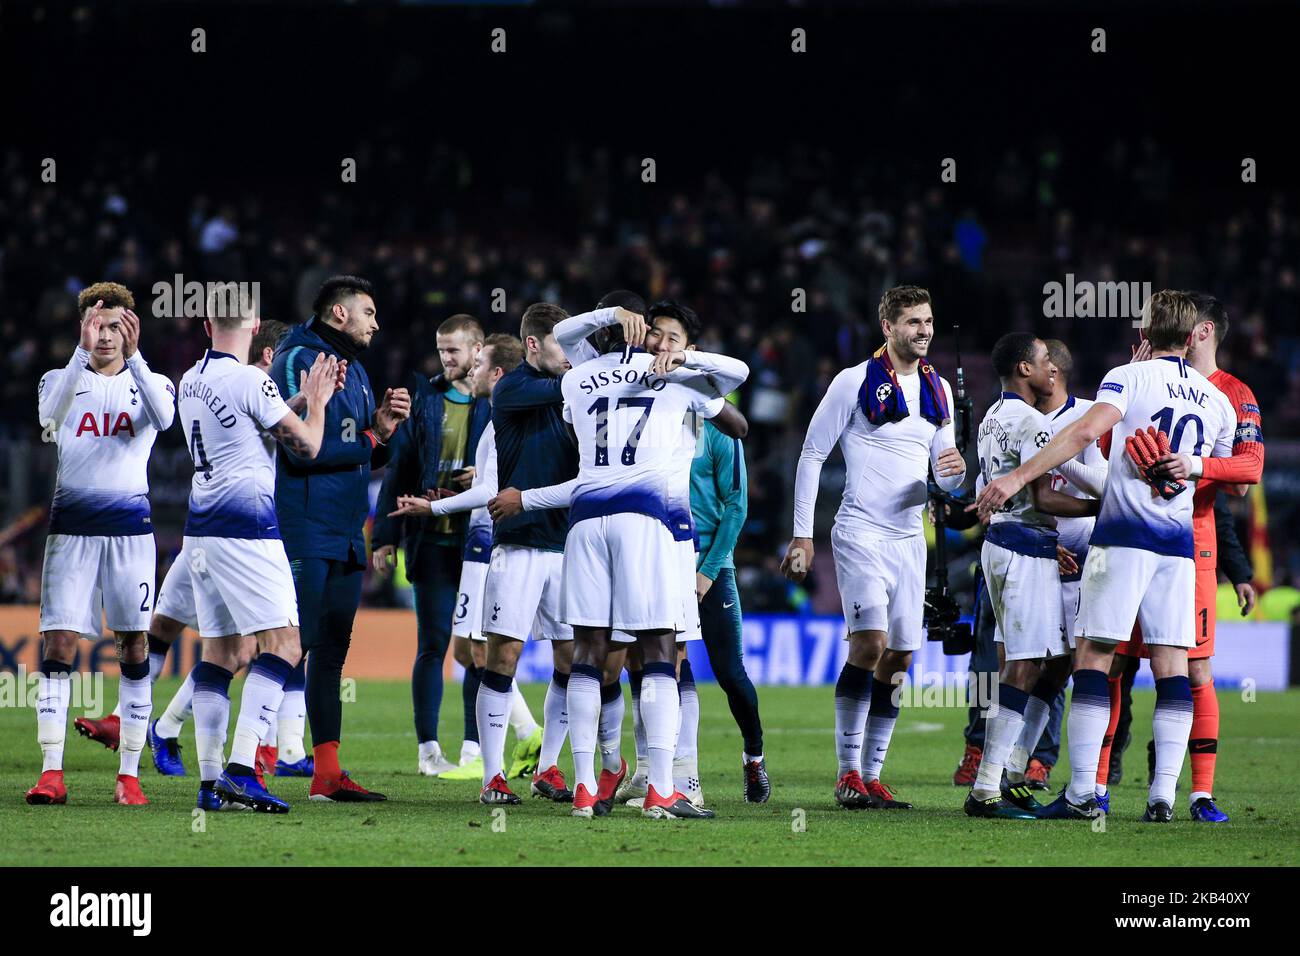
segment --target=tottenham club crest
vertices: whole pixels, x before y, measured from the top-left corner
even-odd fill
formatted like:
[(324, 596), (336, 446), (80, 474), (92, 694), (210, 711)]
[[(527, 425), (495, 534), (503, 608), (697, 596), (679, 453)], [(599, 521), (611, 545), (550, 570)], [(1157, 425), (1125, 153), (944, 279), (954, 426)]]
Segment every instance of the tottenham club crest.
[(882, 404), (886, 402), (892, 393), (893, 389), (892, 385), (888, 383), (882, 383), (876, 390), (875, 395), (877, 402)]

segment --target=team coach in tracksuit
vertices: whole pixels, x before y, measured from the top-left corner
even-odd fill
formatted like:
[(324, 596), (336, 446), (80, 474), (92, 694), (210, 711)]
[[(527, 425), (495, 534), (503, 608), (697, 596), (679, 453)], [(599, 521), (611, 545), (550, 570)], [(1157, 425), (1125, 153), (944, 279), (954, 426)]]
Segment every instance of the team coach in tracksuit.
[(366, 555), (363, 527), (369, 511), (368, 487), (372, 468), (384, 465), (388, 458), (387, 442), (411, 410), (407, 389), (388, 389), (378, 409), (366, 374), (358, 360), (378, 328), (372, 285), (356, 276), (335, 276), (326, 280), (314, 300), (312, 318), (291, 330), (277, 347), (270, 373), (286, 400), (296, 394), (304, 372), (321, 352), (347, 363), (344, 386), (328, 404), (322, 447), (316, 458), (306, 462), (279, 448), (276, 481), (276, 512), (295, 581), (302, 645), (307, 663), (305, 704), (313, 742), (314, 769), (309, 797), (343, 802), (386, 799), (356, 784), (339, 767), (338, 750), (341, 733), (341, 676), (360, 599)]

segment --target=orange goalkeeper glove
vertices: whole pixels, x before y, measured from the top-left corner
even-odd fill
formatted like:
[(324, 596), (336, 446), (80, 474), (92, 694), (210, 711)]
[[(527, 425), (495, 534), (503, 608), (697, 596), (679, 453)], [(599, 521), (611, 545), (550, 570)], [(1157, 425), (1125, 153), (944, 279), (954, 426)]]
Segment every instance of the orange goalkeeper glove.
[(1185, 490), (1186, 486), (1181, 481), (1160, 476), (1155, 470), (1158, 458), (1171, 452), (1167, 435), (1151, 426), (1144, 430), (1139, 430), (1126, 439), (1125, 445), (1127, 453), (1141, 475), (1152, 488), (1153, 497), (1157, 494), (1167, 500), (1175, 497)]

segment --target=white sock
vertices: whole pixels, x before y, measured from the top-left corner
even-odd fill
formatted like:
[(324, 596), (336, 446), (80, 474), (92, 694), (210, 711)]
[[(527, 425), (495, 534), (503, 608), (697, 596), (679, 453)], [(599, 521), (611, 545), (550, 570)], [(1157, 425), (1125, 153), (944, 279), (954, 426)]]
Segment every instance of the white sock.
[(569, 737), (575, 771), (573, 786), (575, 794), (579, 785), (585, 785), (589, 793), (595, 795), (597, 787), (594, 758), (599, 730), (601, 712), (600, 675), (598, 670), (588, 665), (576, 665), (569, 677), (567, 692), (567, 702), (569, 721)]
[(1006, 765), (1008, 782), (1014, 785), (1023, 783), (1025, 771), (1031, 755), (1037, 747), (1049, 720), (1051, 706), (1037, 695), (1031, 693), (1026, 703), (1021, 732), (1011, 752)]
[(894, 715), (869, 714), (866, 729), (863, 765), (861, 775), (864, 781), (869, 781), (879, 779), (887, 756), (897, 719)]
[(277, 717), (277, 734), (279, 741), (279, 759), (293, 764), (306, 756), (304, 737), (306, 724), (305, 691), (300, 689), (286, 690)]
[(151, 651), (148, 653), (149, 673), (149, 679), (151, 683), (156, 682), (162, 671), (166, 660), (166, 652), (158, 653)]
[(158, 720), (155, 729), (159, 737), (170, 739), (179, 737), (184, 722), (192, 712), (194, 689), (193, 671), (191, 671), (175, 694)]
[(742, 752), (742, 761), (747, 764), (751, 762), (762, 762), (764, 758), (762, 754), (752, 755)]
[[(278, 739), (278, 715), (269, 715), (268, 721), (269, 725), (262, 739), (261, 746), (276, 748)], [(281, 702), (284, 700), (282, 696)]]
[(622, 764), (621, 751), (622, 725), (625, 713), (625, 701), (621, 691), (621, 685), (616, 685), (618, 692), (616, 696), (602, 688), (602, 698), (607, 696), (611, 698), (607, 701), (602, 699), (600, 714), (599, 739), (602, 769), (616, 774)]
[(229, 721), (230, 707), (228, 688), (232, 675), (218, 666), (204, 663), (195, 668), (195, 684), (193, 698), (193, 709), (196, 749), (201, 781), (214, 781), (220, 776), (224, 761), (224, 749)]
[[(569, 731), (569, 716), (567, 708), (567, 691), (568, 675), (562, 675), (558, 671), (553, 673), (552, 679), (548, 687), (544, 703), (543, 737), (539, 759), (539, 770), (543, 771), (558, 765), (559, 755)], [(564, 683), (557, 683), (557, 678)]]
[(645, 728), (640, 705), (643, 676), (638, 672), (636, 680), (632, 682), (632, 707), (634, 739), (636, 752), (636, 758), (635, 775), (647, 773), (648, 759)]
[[(692, 789), (689, 784), (691, 778), (698, 779), (698, 747), (699, 699), (695, 683), (692, 676), (689, 680), (679, 681), (680, 718), (679, 731), (674, 755), (673, 772), (675, 789), (685, 793)], [(681, 664), (684, 669), (688, 667), (688, 661)]]
[(851, 771), (860, 771), (862, 764), (862, 751), (871, 693), (871, 673), (846, 662), (836, 685), (834, 701), (835, 711), (835, 737), (839, 776)]
[(1153, 716), (1153, 737), (1155, 744), (1155, 773), (1149, 789), (1148, 803), (1162, 801), (1173, 807), (1177, 782), (1185, 758), (1193, 720), (1193, 705), (1188, 677), (1168, 677), (1156, 681), (1157, 699)]
[(122, 675), (119, 680), (119, 700), (123, 706), (124, 715), (120, 724), (119, 769), (120, 774), (138, 777), (140, 757), (146, 741), (152, 706), (152, 681), (147, 677), (132, 680)]
[(269, 728), (271, 720), (279, 710), (283, 697), (284, 682), (292, 674), (292, 666), (276, 655), (260, 654), (251, 665), (245, 680), (230, 756), (230, 763), (254, 768), (256, 751)]
[(1020, 736), (1024, 723), (1024, 711), (1027, 695), (1024, 691), (1014, 687), (1004, 685), (1000, 687), (996, 714), (987, 718), (985, 742), (975, 783), (972, 791), (977, 799), (1000, 798), (1002, 774), (1014, 743)]
[(498, 775), (503, 773), (504, 753), (507, 723), (511, 700), (511, 679), (507, 676), (485, 668), (476, 698), (476, 717), (480, 743), (480, 752), (484, 760), (483, 781), (484, 787)]
[(536, 732), (538, 726), (525, 699), (520, 690), (516, 679), (512, 683), (512, 692), (509, 722), (517, 740), (522, 740), (526, 739)]
[(66, 737), (66, 723), (71, 693), (71, 681), (67, 671), (48, 674), (42, 672), (39, 679), (39, 692), (37, 708), (37, 739), (43, 755), (43, 771), (62, 770), (64, 745)]
[(1081, 804), (1095, 796), (1097, 771), (1102, 744), (1110, 718), (1110, 693), (1106, 674), (1096, 670), (1079, 670), (1074, 673), (1067, 724), (1067, 736), (1071, 775), (1065, 796), (1072, 804)]
[[(676, 679), (671, 664), (648, 664), (643, 674), (641, 701), (641, 710), (646, 734), (649, 783), (661, 797), (669, 797), (673, 791), (672, 768), (676, 731), (679, 722), (680, 704)], [(652, 670), (652, 668), (666, 668), (667, 670)]]

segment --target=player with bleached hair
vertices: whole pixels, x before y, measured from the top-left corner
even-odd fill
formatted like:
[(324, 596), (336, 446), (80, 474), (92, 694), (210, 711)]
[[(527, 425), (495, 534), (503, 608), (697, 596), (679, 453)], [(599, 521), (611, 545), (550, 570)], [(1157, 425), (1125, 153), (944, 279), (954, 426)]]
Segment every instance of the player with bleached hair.
[[(202, 647), (202, 660), (194, 670), (194, 717), (200, 774), (199, 809), (221, 810), (232, 803), (271, 813), (288, 813), (289, 804), (270, 793), (255, 772), (256, 754), (282, 704), (284, 686), (302, 657), (296, 594), (275, 508), (276, 444), (281, 444), (301, 460), (315, 460), (323, 444), (326, 408), (339, 379), (338, 359), (321, 354), (300, 379), (300, 392), (305, 395), (306, 417), (301, 419), (288, 407), (268, 373), (248, 364), (251, 342), (259, 327), (259, 318), (223, 312), (204, 321), (213, 344), (180, 381), (178, 407), (194, 468), (184, 540)], [(221, 770), (230, 705), (228, 687), (240, 662), (243, 637), (256, 635), (258, 655), (248, 670), (228, 764)]]
[(1166, 290), (1156, 293), (1144, 307), (1143, 324), (1153, 359), (1114, 368), (1104, 376), (1094, 405), (1083, 417), (1057, 434), (1041, 452), (1009, 473), (993, 479), (976, 500), (981, 518), (996, 513), (1027, 484), (1078, 455), (1088, 444), (1113, 429), (1113, 452), (1083, 572), (1070, 710), (1067, 730), (1072, 779), (1062, 795), (1038, 814), (1051, 819), (1092, 818), (1102, 813), (1096, 794), (1096, 767), (1111, 712), (1107, 678), (1116, 646), (1129, 640), (1137, 620), (1150, 653), (1157, 697), (1153, 721), (1156, 766), (1143, 821), (1171, 821), (1175, 786), (1186, 752), (1194, 712), (1188, 674), (1188, 650), (1194, 646), (1194, 582), (1193, 491), (1155, 466), (1163, 450), (1189, 455), (1198, 463), (1202, 456), (1231, 456), (1237, 417), (1225, 395), (1185, 360), (1198, 316), (1195, 301), (1187, 294)]
[(38, 741), (43, 753), (42, 775), (25, 796), (29, 805), (63, 804), (68, 797), (61, 770), (71, 687), (70, 670), (80, 637), (99, 637), (102, 616), (115, 635), (120, 670), (119, 697), (124, 715), (114, 800), (121, 804), (148, 804), (139, 784), (138, 770), (152, 707), (146, 632), (154, 594), (156, 553), (148, 492), (147, 464), (157, 434), (171, 426), (175, 413), (173, 384), (164, 376), (151, 372), (139, 350), (141, 326), (130, 290), (116, 283), (95, 283), (77, 297), (81, 320), (80, 340), (66, 367), (45, 373), (38, 386), (38, 412), (42, 428), (58, 442), (58, 468), (43, 567), (40, 629), (43, 645), (37, 716)]

